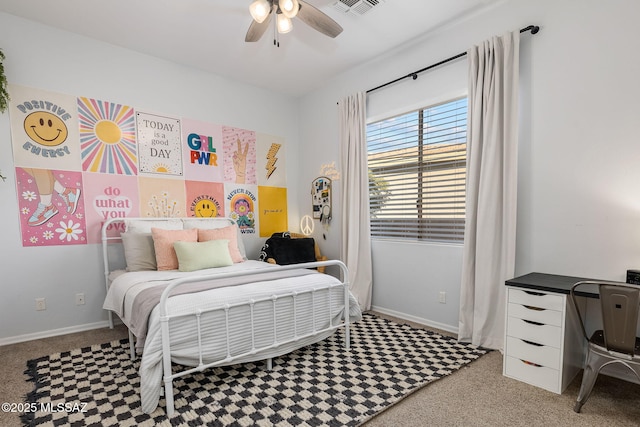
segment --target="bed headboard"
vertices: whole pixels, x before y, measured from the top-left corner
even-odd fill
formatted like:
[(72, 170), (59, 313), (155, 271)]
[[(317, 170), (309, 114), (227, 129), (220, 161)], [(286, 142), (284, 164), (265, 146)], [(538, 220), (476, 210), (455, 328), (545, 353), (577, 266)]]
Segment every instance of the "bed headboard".
[[(225, 227), (236, 223), (233, 219), (225, 217), (205, 218), (194, 217), (176, 218), (137, 217), (133, 218), (115, 218), (107, 220), (102, 226), (101, 231), (105, 280), (105, 284), (108, 289), (110, 283), (109, 276), (112, 271), (125, 268), (126, 264), (122, 242), (121, 233), (144, 234), (150, 234), (152, 227), (176, 230), (181, 229), (191, 229), (195, 228), (208, 229)], [(240, 231), (238, 229), (238, 248), (241, 252), (242, 256), (246, 258), (246, 252)]]

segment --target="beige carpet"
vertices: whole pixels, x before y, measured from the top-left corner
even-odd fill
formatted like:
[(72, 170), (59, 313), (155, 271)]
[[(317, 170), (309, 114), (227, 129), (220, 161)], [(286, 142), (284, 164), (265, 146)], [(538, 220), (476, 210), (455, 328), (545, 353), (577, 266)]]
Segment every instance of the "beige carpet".
[[(602, 376), (597, 381), (592, 395), (580, 414), (573, 413), (572, 407), (579, 388), (579, 376), (561, 396), (502, 376), (502, 355), (498, 352), (492, 352), (453, 374), (431, 384), (400, 402), (366, 423), (366, 427), (381, 426), (407, 427), (422, 426), (568, 426), (640, 426), (640, 385)], [(32, 390), (32, 384), (25, 381), (24, 372), (27, 360), (58, 352), (127, 337), (123, 326), (113, 330), (101, 329), (0, 347), (0, 370), (2, 377), (0, 384), (0, 402), (23, 402), (25, 394)], [(21, 426), (18, 414), (0, 412), (0, 426)]]

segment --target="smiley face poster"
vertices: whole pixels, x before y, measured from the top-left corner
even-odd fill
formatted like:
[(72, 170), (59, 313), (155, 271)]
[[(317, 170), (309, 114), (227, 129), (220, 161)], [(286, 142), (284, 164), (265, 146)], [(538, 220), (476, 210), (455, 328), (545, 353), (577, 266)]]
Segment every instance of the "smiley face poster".
[(76, 97), (15, 85), (9, 85), (10, 100), (9, 107), (12, 138), (15, 166), (54, 170), (80, 171), (80, 154)]
[(189, 181), (185, 181), (187, 204), (187, 216), (206, 218), (221, 217), (225, 216), (224, 191), (224, 183)]

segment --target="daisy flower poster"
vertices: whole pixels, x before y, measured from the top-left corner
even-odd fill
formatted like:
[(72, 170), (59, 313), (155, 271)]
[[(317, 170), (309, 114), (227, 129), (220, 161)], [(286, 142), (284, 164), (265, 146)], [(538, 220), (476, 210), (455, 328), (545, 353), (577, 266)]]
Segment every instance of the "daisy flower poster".
[(186, 197), (185, 190), (184, 181), (158, 178), (138, 177), (138, 185), (140, 209), (140, 216), (145, 217), (177, 218), (186, 216), (185, 201)]

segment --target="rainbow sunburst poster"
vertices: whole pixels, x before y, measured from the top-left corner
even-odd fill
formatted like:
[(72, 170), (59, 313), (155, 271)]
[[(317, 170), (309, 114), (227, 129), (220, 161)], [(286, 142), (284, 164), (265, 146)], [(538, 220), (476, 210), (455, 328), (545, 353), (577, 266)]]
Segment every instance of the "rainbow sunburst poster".
[(135, 122), (134, 109), (128, 106), (82, 97), (78, 99), (78, 112), (82, 165), (83, 171), (127, 175), (137, 175), (137, 151), (135, 135)]

